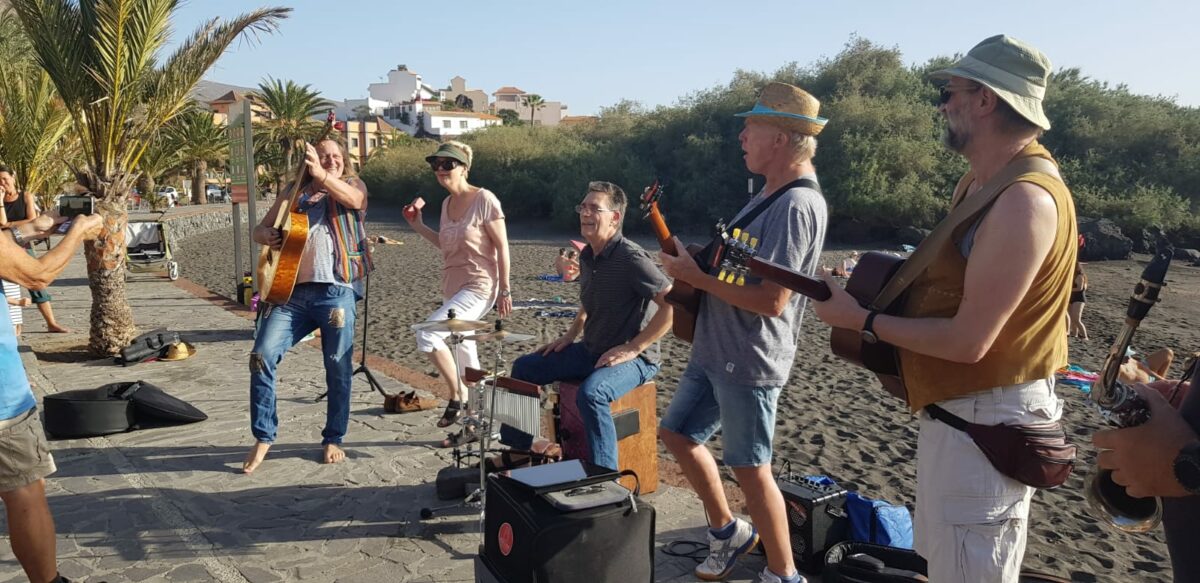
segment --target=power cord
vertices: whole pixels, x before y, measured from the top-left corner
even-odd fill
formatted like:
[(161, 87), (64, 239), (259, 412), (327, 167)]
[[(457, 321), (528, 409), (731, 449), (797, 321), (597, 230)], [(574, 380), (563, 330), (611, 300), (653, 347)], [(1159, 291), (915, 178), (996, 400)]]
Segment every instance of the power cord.
[[(692, 559), (695, 563), (701, 563), (707, 558), (710, 548), (707, 543), (691, 540), (682, 539), (668, 543), (662, 547), (661, 552), (669, 556)], [(761, 545), (756, 545), (756, 548), (747, 553), (751, 555), (765, 556)]]

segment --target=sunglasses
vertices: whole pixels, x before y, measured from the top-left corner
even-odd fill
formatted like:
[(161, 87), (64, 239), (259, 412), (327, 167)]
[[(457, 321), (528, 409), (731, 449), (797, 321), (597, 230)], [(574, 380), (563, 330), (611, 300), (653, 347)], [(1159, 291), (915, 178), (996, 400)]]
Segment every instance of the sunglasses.
[(459, 161), (451, 159), (436, 159), (429, 162), (430, 166), (433, 171), (450, 171), (462, 165)]
[(939, 91), (939, 104), (943, 105), (949, 102), (955, 92), (973, 92), (978, 90), (981, 86), (975, 85), (974, 86), (958, 87), (942, 86)]

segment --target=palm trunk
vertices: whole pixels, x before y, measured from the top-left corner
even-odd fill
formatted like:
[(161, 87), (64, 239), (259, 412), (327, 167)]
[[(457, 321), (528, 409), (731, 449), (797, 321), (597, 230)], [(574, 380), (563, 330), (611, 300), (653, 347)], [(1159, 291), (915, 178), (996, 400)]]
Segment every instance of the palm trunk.
[(199, 160), (194, 163), (194, 169), (192, 189), (192, 204), (200, 205), (205, 203), (206, 191), (206, 173), (207, 165), (206, 161)]
[(89, 350), (98, 356), (114, 356), (134, 338), (135, 330), (131, 308), (126, 297), (124, 271), (127, 214), (126, 203), (129, 192), (128, 184), (117, 185), (92, 179), (93, 191), (97, 198), (97, 208), (104, 218), (104, 226), (101, 234), (96, 240), (87, 242), (84, 247), (90, 288), (93, 300), (90, 321)]

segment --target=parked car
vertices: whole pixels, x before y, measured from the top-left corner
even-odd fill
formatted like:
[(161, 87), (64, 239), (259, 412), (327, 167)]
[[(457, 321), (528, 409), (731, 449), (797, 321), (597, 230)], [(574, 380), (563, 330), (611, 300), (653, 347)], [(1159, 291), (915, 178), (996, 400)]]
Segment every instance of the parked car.
[(157, 192), (158, 196), (166, 198), (168, 208), (175, 206), (179, 196), (178, 192), (174, 187), (168, 186), (158, 188)]
[(216, 185), (210, 184), (206, 186), (206, 197), (209, 203), (218, 202), (228, 202), (229, 196), (225, 189)]

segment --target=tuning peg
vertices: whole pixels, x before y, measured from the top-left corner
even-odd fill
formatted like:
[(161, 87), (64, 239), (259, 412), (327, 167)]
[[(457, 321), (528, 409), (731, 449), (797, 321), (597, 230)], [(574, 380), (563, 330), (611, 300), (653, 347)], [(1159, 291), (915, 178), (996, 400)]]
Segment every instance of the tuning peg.
[(757, 247), (759, 240), (755, 237), (751, 237), (749, 242), (749, 246), (753, 249)]
[(740, 236), (739, 238), (740, 242), (745, 243), (747, 243), (750, 237), (748, 233), (743, 231)]
[(732, 235), (733, 239), (737, 240), (740, 236), (741, 232), (741, 228), (734, 228), (732, 232)]
[(739, 274), (736, 280), (736, 285), (739, 286), (744, 286), (745, 282), (745, 278), (743, 274)]
[(723, 267), (719, 273), (718, 276), (718, 280), (723, 282), (725, 281), (727, 272), (725, 268)]

